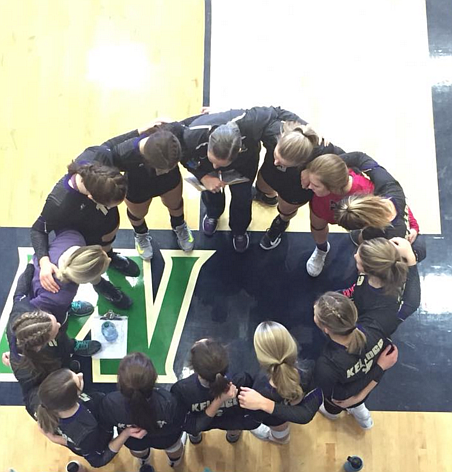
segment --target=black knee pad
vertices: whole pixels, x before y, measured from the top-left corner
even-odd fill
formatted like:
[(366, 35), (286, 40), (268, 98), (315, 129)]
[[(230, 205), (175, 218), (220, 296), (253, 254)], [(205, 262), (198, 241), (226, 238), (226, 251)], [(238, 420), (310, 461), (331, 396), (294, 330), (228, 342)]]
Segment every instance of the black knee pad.
[(127, 216), (128, 216), (130, 220), (135, 221), (139, 221), (143, 219), (144, 218), (139, 218), (132, 214), (128, 208), (127, 211)]
[(280, 209), (279, 204), (277, 208), (277, 209), (280, 215), (282, 215), (286, 217), (292, 217), (297, 213), (298, 209), (298, 208), (292, 212), (287, 214), (282, 212)]
[(320, 231), (324, 230), (327, 226), (327, 225), (321, 228), (317, 228), (315, 227), (311, 224), (310, 226), (311, 230), (316, 231)]

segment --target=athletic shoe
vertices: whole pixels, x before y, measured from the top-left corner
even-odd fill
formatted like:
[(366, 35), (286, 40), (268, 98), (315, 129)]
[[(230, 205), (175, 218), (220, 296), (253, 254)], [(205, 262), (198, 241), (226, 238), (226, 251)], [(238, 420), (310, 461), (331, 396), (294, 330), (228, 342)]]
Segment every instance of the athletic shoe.
[(179, 246), (184, 252), (188, 252), (194, 250), (194, 238), (192, 232), (184, 220), (183, 224), (172, 229), (176, 235), (177, 241)]
[(139, 472), (155, 472), (155, 469), (149, 464), (144, 464), (140, 466)]
[(308, 260), (306, 264), (306, 269), (308, 273), (311, 277), (315, 277), (319, 276), (323, 269), (325, 262), (326, 257), (330, 249), (330, 245), (331, 244), (327, 243), (327, 251), (322, 251), (316, 247), (310, 258)]
[(203, 437), (202, 432), (195, 436), (190, 434), (188, 436), (190, 441), (193, 445), (197, 445), (201, 443), (203, 439)]
[(94, 307), (91, 303), (83, 301), (73, 301), (71, 304), (70, 308), (68, 311), (68, 316), (76, 316), (81, 317), (91, 315), (94, 311)]
[(253, 186), (252, 189), (252, 197), (253, 199), (266, 205), (274, 207), (278, 204), (278, 200), (277, 196), (271, 197), (268, 196), (263, 192), (255, 186)]
[(69, 365), (69, 369), (73, 372), (77, 374), (81, 372), (81, 365), (79, 361), (77, 360), (71, 359)]
[(89, 357), (101, 350), (101, 344), (99, 341), (91, 340), (81, 341), (75, 340), (75, 344), (73, 349), (73, 353), (79, 356), (84, 357)]
[(144, 234), (134, 232), (135, 247), (140, 257), (144, 260), (148, 260), (152, 259), (153, 255), (153, 249), (151, 243), (152, 239), (149, 232), (143, 233)]
[(257, 428), (255, 429), (250, 431), (254, 436), (261, 440), (266, 441), (272, 442), (276, 444), (280, 444), (281, 445), (289, 443), (290, 439), (290, 432), (283, 440), (279, 440), (275, 438), (274, 438), (269, 427), (263, 424), (262, 424)]
[(240, 439), (242, 432), (241, 430), (238, 434), (230, 434), (230, 433), (228, 430), (226, 434), (226, 439), (230, 444), (234, 444), (235, 443)]
[(131, 307), (133, 303), (132, 299), (123, 292), (108, 281), (102, 278), (100, 284), (93, 285), (93, 287), (98, 294), (102, 295), (105, 299), (111, 303), (116, 307), (120, 309), (125, 310)]
[(140, 275), (140, 270), (138, 266), (134, 261), (127, 257), (122, 256), (119, 254), (115, 252), (108, 254), (111, 260), (110, 267), (115, 269), (119, 272), (126, 276), (136, 277)]
[(271, 225), (267, 230), (260, 242), (260, 247), (265, 250), (271, 250), (276, 248), (280, 244), (281, 240), (282, 233), (286, 230), (289, 225), (289, 222), (286, 222), (278, 215), (273, 221)]
[(361, 243), (360, 241), (360, 237), (362, 232), (362, 230), (353, 230), (349, 232), (350, 238), (354, 245), (358, 247)]
[(340, 413), (338, 414), (334, 414), (330, 413), (325, 409), (324, 404), (323, 402), (319, 408), (319, 412), (324, 416), (330, 420), (334, 421), (340, 418)]
[(241, 253), (245, 252), (248, 248), (249, 246), (249, 237), (248, 233), (246, 233), (242, 235), (233, 235), (233, 246), (236, 252)]
[(211, 236), (216, 232), (218, 223), (218, 219), (216, 218), (210, 218), (206, 215), (205, 215), (202, 222), (202, 227), (203, 233), (207, 236)]
[(351, 408), (347, 408), (347, 412), (353, 416), (361, 427), (365, 430), (371, 429), (374, 425), (374, 423), (369, 410), (367, 408), (363, 402), (362, 404), (356, 407)]
[(185, 432), (183, 432), (181, 436), (180, 440), (182, 444), (182, 450), (181, 454), (179, 458), (175, 460), (171, 459), (168, 456), (168, 460), (170, 467), (174, 468), (181, 464), (184, 455), (185, 449), (185, 444), (187, 440), (187, 433)]

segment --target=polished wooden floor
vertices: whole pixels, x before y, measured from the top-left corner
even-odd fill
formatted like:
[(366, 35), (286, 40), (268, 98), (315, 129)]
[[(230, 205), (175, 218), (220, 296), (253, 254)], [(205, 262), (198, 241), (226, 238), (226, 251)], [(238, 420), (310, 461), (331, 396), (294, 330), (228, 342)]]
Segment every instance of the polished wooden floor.
[[(360, 455), (366, 459), (364, 470), (375, 472), (425, 472), (433, 470), (444, 472), (452, 471), (450, 444), (452, 437), (452, 414), (395, 412), (373, 412), (375, 425), (372, 430), (365, 432), (359, 428), (352, 417), (346, 417), (334, 423), (319, 415), (307, 426), (292, 425), (291, 441), (288, 445), (280, 446), (260, 441), (246, 431), (236, 445), (230, 445), (224, 438), (224, 432), (216, 431), (206, 433), (202, 443), (196, 447), (188, 443), (183, 463), (176, 470), (191, 472), (202, 472), (206, 466), (214, 472), (339, 472), (348, 455)], [(48, 441), (37, 431), (37, 427), (21, 407), (0, 407), (0, 425), (16, 425), (16, 427), (3, 427), (0, 458), (0, 470), (5, 471), (12, 467), (19, 472), (63, 472), (67, 462), (77, 458), (69, 451)], [(116, 458), (102, 470), (106, 472), (132, 472), (137, 470), (137, 464), (124, 447)], [(154, 451), (152, 463), (158, 472), (171, 471), (163, 451)], [(86, 465), (85, 461), (78, 459)]]
[[(0, 39), (2, 46), (0, 65), (0, 181), (3, 199), (0, 209), (0, 226), (29, 227), (39, 214), (47, 194), (64, 172), (65, 166), (85, 148), (162, 116), (180, 119), (199, 112), (202, 104), (203, 78), (204, 4), (203, 0), (83, 0), (76, 2), (65, 0), (18, 1), (0, 0)], [(294, 426), (290, 445), (278, 446), (261, 443), (247, 432), (236, 446), (229, 445), (218, 431), (208, 433), (202, 445), (188, 447), (182, 470), (197, 472), (208, 466), (215, 472), (280, 471), (338, 472), (348, 454), (358, 454), (366, 458), (366, 471), (452, 471), (452, 415), (436, 413), (374, 412), (375, 428), (364, 434), (349, 417), (334, 424), (319, 416), (307, 427)], [(239, 49), (237, 61), (216, 46), (232, 46), (220, 34), (238, 31), (228, 26), (235, 16), (225, 17), (224, 10), (231, 2), (213, 2), (214, 45), (212, 63), (213, 97), (221, 108), (228, 99), (231, 106), (248, 106), (272, 102), (291, 108), (290, 98), (303, 90), (293, 109), (303, 117), (320, 123), (320, 129), (340, 145), (355, 147), (379, 155), (392, 147), (387, 134), (398, 145), (388, 157), (398, 157), (402, 151), (410, 158), (414, 153), (430, 156), (434, 146), (431, 106), (425, 95), (425, 76), (406, 66), (403, 76), (398, 75), (399, 92), (415, 78), (423, 93), (411, 88), (397, 104), (397, 95), (390, 95), (380, 104), (381, 93), (373, 93), (367, 110), (377, 106), (382, 112), (366, 123), (354, 107), (343, 120), (335, 119), (334, 109), (345, 110), (347, 106), (331, 102), (335, 96), (346, 97), (346, 79), (337, 87), (330, 90), (326, 74), (321, 82), (309, 74), (318, 67), (304, 67), (311, 72), (284, 82), (284, 95), (262, 90), (262, 98), (257, 100), (259, 87), (239, 88), (228, 77), (236, 71), (248, 82), (253, 76), (247, 69), (260, 70), (270, 82), (277, 80), (283, 69), (288, 77), (291, 70), (265, 66), (268, 57), (278, 58), (285, 48), (278, 40), (272, 53), (262, 44), (273, 35), (258, 35), (250, 30), (251, 48), (266, 52), (260, 63), (246, 62), (246, 49)], [(22, 408), (2, 406), (0, 410), (0, 422), (3, 432), (0, 444), (0, 472), (12, 467), (19, 472), (62, 472), (71, 456), (68, 451), (45, 440)], [(392, 27), (400, 20), (405, 26), (406, 45), (414, 58), (419, 50), (425, 53), (417, 63), (422, 70), (426, 54), (425, 11), (421, 0), (385, 0), (383, 9), (371, 11), (370, 16), (380, 39), (381, 23), (390, 16)], [(233, 2), (235, 11), (241, 11), (240, 24), (257, 27), (276, 11), (279, 21), (290, 1), (270, 10), (271, 2), (262, 2), (266, 17), (258, 18), (261, 2)], [(437, 200), (425, 201), (429, 207), (421, 208), (419, 196), (414, 194), (416, 215), (427, 232), (440, 233)], [(186, 187), (185, 194), (187, 220), (192, 228), (199, 228), (199, 193)], [(152, 205), (147, 225), (156, 229), (170, 228), (166, 211), (157, 200)], [(262, 230), (268, 226), (276, 210), (256, 205), (251, 229)], [(136, 471), (136, 465), (124, 449), (104, 471)], [(414, 170), (405, 163), (396, 165), (403, 183), (414, 190), (417, 184), (412, 178)], [(330, 67), (324, 53), (329, 41), (322, 40), (321, 49), (311, 48), (308, 55), (313, 61)], [(291, 226), (292, 230), (308, 230), (306, 207)], [(154, 463), (158, 471), (170, 470), (162, 453), (156, 452)], [(373, 52), (381, 58), (385, 57), (380, 48), (390, 49), (390, 40), (386, 35), (384, 43), (377, 41)], [(323, 22), (326, 0), (321, 0), (311, 15)], [(427, 137), (421, 147), (412, 138), (421, 132), (415, 125), (425, 130)], [(403, 131), (398, 127), (407, 115), (415, 117), (417, 113), (425, 119), (408, 121)], [(415, 168), (427, 178), (437, 177), (433, 164), (427, 170)], [(302, 61), (285, 58), (299, 74)], [(410, 108), (414, 95), (421, 101), (421, 111)], [(359, 91), (363, 96), (374, 86), (361, 84)], [(404, 10), (412, 7), (410, 21), (405, 21)], [(399, 30), (386, 28), (385, 32), (396, 38)], [(336, 70), (342, 67), (339, 53), (335, 54)], [(122, 227), (129, 227), (122, 207)], [(398, 65), (398, 56), (395, 50), (390, 62)], [(311, 31), (317, 43), (324, 35)], [(371, 22), (368, 18), (360, 27), (366, 30)], [(222, 218), (221, 229), (227, 229), (227, 218)], [(366, 12), (361, 6), (356, 13), (362, 17)], [(389, 78), (383, 84), (389, 88), (394, 84)], [(382, 131), (380, 125), (387, 119), (389, 125)], [(362, 44), (361, 56), (370, 51)], [(327, 104), (328, 108), (317, 108), (319, 103)], [(289, 9), (288, 14), (293, 20), (297, 18)], [(382, 75), (374, 74), (381, 85)], [(389, 16), (384, 12), (395, 6)], [(249, 10), (251, 3), (259, 10)], [(385, 103), (394, 106), (387, 111)], [(386, 132), (384, 142), (378, 139)], [(353, 106), (362, 106), (360, 99)]]

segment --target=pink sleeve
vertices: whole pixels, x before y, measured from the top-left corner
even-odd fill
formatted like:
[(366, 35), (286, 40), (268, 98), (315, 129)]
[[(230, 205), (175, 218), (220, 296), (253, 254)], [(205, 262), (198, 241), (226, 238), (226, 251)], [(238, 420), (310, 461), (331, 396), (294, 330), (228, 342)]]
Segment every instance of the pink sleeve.
[(410, 208), (409, 206), (408, 209), (408, 216), (410, 229), (413, 229), (417, 231), (418, 234), (420, 231), (419, 225)]

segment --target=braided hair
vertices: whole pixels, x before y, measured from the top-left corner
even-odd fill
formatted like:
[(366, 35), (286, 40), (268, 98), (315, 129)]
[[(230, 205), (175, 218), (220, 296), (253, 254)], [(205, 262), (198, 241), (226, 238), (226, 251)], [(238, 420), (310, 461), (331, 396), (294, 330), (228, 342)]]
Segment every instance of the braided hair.
[(320, 325), (328, 329), (332, 335), (349, 336), (349, 343), (347, 349), (348, 353), (356, 354), (360, 353), (364, 348), (366, 343), (366, 336), (356, 325), (358, 317), (358, 312), (356, 307), (350, 299), (339, 293), (335, 292), (325, 292), (316, 302), (314, 306), (315, 315)]
[(90, 194), (96, 203), (103, 205), (108, 206), (114, 203), (122, 202), (126, 196), (127, 188), (127, 178), (115, 167), (105, 166), (98, 162), (81, 164), (73, 160), (68, 167), (69, 175), (79, 174), (83, 181), (83, 185)]
[(171, 131), (167, 130), (163, 127), (156, 127), (150, 130), (150, 135), (145, 142), (143, 150), (144, 163), (146, 167), (161, 170), (169, 170), (175, 167), (181, 159), (182, 151), (180, 140)]
[(12, 326), (12, 330), (16, 338), (17, 346), (22, 354), (20, 365), (21, 367), (34, 373), (39, 378), (44, 378), (51, 372), (61, 367), (61, 361), (46, 354), (42, 349), (46, 344), (52, 340), (52, 336), (53, 324), (49, 314), (39, 310), (24, 313), (17, 318)]

